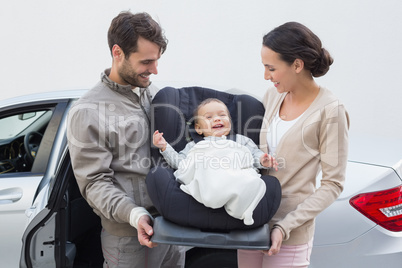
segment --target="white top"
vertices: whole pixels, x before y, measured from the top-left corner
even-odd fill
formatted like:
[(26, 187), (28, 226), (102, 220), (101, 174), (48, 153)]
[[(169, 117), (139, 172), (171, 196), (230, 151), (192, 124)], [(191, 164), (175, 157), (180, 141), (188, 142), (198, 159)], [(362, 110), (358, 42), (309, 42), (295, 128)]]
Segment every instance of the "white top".
[(132, 90), (136, 95), (140, 96), (140, 88), (138, 87), (133, 88)]
[(252, 225), (254, 222), (252, 215), (254, 210), (266, 192), (266, 186), (260, 175), (254, 169), (254, 159), (249, 148), (237, 142), (223, 138), (216, 138), (211, 136), (195, 144), (189, 151), (186, 158), (181, 161), (178, 168), (174, 173), (176, 180), (182, 183), (179, 188), (193, 197), (199, 202), (210, 208), (217, 208), (224, 207), (227, 213), (233, 217), (242, 220), (245, 225)]
[[(173, 148), (170, 144), (167, 144), (166, 150), (164, 152), (160, 151), (160, 152), (166, 161), (172, 169), (177, 169), (181, 161), (186, 158), (189, 152), (196, 144), (194, 141), (190, 141), (183, 150), (178, 153)], [(236, 134), (236, 141), (242, 145), (246, 146), (250, 151), (254, 158), (254, 167), (258, 172), (258, 169), (267, 169), (260, 164), (260, 157), (264, 154), (253, 141), (249, 138), (240, 134)], [(204, 137), (203, 140), (217, 140), (221, 139), (225, 140), (228, 138), (225, 136), (218, 137), (210, 136), (208, 137)]]
[(272, 123), (268, 126), (267, 139), (267, 143), (269, 146), (269, 154), (273, 155), (276, 151), (276, 149), (281, 139), (284, 135), (297, 121), (302, 115), (293, 120), (287, 121), (285, 121), (281, 119), (279, 113), (279, 109), (272, 121)]

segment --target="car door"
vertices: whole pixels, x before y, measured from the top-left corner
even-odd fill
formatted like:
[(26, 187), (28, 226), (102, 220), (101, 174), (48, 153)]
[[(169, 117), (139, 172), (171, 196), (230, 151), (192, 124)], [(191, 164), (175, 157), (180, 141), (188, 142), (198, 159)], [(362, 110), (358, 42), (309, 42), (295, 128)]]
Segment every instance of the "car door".
[(51, 177), (49, 182), (40, 191), (34, 202), (35, 209), (32, 213), (29, 223), (23, 235), (20, 262), (20, 268), (31, 267), (51, 268), (60, 267), (73, 267), (73, 263), (76, 252), (75, 245), (67, 241), (65, 230), (66, 230), (66, 218), (67, 196), (65, 195), (68, 182), (64, 179), (72, 176), (72, 171), (67, 150), (67, 146), (64, 146), (61, 161), (56, 175)]
[(45, 184), (43, 180), (49, 166), (49, 160), (59, 125), (68, 104), (68, 100), (46, 101), (32, 101), (28, 100), (0, 108), (0, 216), (0, 258), (4, 267), (18, 267), (21, 245), (21, 239), (27, 223), (27, 209), (31, 207), (35, 196), (39, 192), (38, 188), (43, 188)]
[[(81, 267), (102, 267), (103, 258), (100, 246), (100, 218), (92, 210), (80, 194), (72, 169), (67, 146), (66, 134), (66, 117), (59, 124), (58, 131), (49, 160), (49, 165), (41, 183), (30, 213), (29, 222), (22, 237), (22, 245), (20, 253), (20, 267), (36, 267), (40, 268), (53, 267), (61, 267), (66, 268), (83, 263)], [(80, 254), (77, 249), (82, 250)]]

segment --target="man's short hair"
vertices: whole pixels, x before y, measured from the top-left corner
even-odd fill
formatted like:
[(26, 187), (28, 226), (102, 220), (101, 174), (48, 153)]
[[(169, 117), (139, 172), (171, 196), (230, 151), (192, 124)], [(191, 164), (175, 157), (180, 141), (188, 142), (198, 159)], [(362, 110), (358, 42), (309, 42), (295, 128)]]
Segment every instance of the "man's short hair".
[(121, 48), (124, 53), (126, 58), (128, 58), (130, 54), (136, 52), (138, 48), (137, 45), (138, 38), (141, 37), (156, 44), (160, 47), (160, 52), (163, 54), (167, 46), (167, 40), (164, 35), (163, 31), (159, 24), (147, 13), (138, 13), (134, 14), (128, 11), (122, 12), (112, 20), (108, 33), (108, 42), (111, 53), (114, 45), (117, 44)]

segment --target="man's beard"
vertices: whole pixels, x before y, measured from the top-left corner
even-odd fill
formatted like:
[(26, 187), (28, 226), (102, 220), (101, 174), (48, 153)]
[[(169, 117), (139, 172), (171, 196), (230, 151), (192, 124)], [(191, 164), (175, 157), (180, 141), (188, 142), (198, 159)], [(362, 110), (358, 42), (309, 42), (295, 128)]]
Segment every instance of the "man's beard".
[[(138, 74), (134, 71), (132, 69), (130, 65), (125, 61), (121, 68), (118, 72), (122, 80), (131, 85), (134, 87), (147, 88), (150, 84), (152, 82), (148, 81), (145, 82), (138, 80), (142, 78), (139, 78), (140, 74)], [(148, 73), (144, 73), (142, 74), (149, 75), (149, 73)]]

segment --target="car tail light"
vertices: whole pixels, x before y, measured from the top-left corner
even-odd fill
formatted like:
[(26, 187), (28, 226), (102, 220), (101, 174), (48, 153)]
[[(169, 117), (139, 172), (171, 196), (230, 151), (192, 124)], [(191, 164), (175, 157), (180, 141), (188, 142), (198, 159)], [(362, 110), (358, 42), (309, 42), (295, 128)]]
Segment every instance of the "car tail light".
[(350, 204), (356, 209), (364, 215), (379, 225), (383, 227), (388, 230), (397, 232), (402, 230), (402, 185), (394, 188), (382, 191), (366, 193), (360, 194), (350, 199)]

